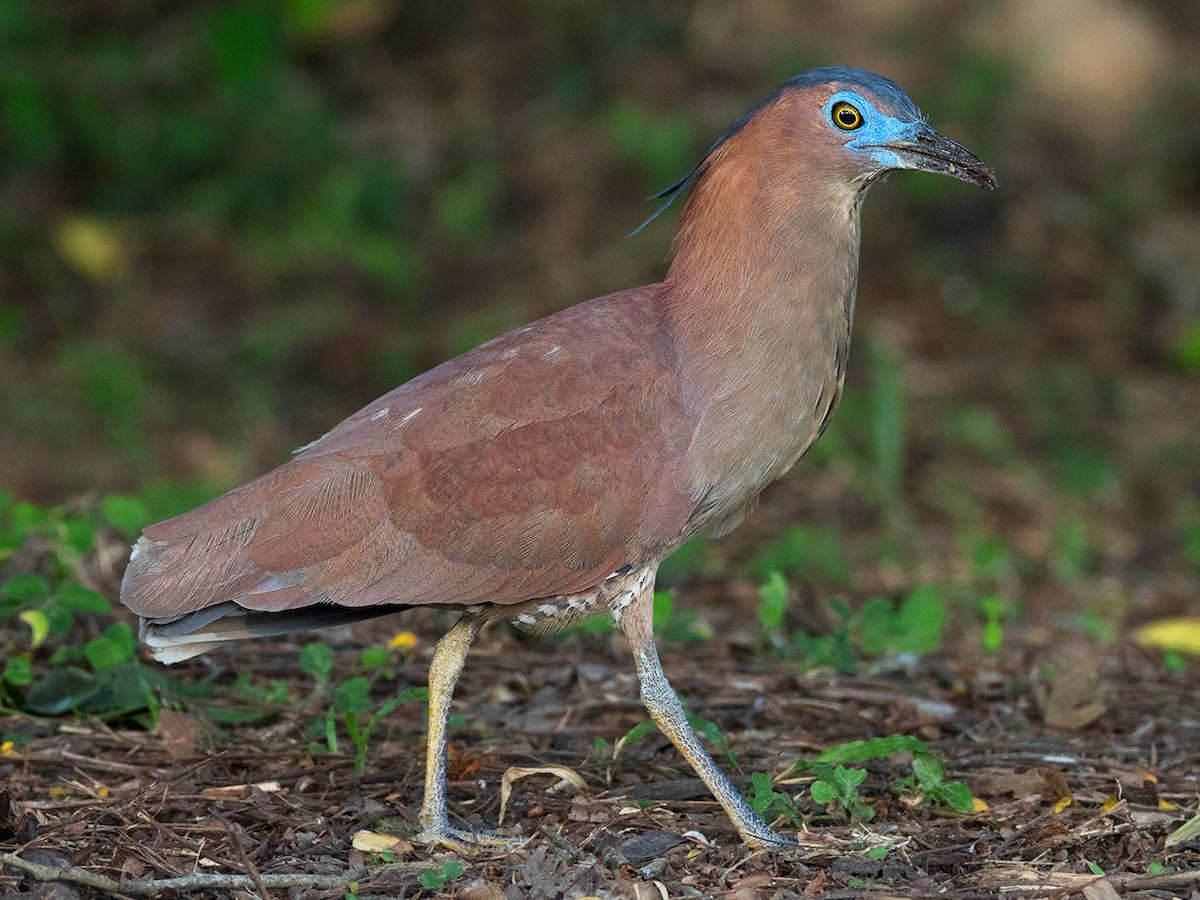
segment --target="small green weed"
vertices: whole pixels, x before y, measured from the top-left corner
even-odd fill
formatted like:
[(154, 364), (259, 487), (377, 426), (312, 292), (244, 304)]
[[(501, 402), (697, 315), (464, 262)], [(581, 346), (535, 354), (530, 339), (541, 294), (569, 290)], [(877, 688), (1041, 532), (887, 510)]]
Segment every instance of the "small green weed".
[(983, 649), (988, 653), (998, 653), (1003, 643), (1005, 624), (1015, 616), (1016, 608), (1012, 601), (997, 595), (990, 595), (979, 599), (979, 609), (984, 618), (984, 626), (982, 636)]
[(866, 770), (835, 765), (837, 766), (814, 766), (819, 778), (810, 785), (810, 794), (815, 803), (836, 815), (840, 810), (854, 821), (870, 821), (876, 813), (862, 798), (859, 792), (859, 786), (866, 777)]
[(861, 796), (860, 787), (866, 776), (865, 769), (850, 768), (844, 764), (865, 762), (903, 752), (911, 753), (913, 775), (898, 779), (891, 789), (908, 800), (965, 811), (972, 809), (974, 799), (969, 789), (961, 782), (946, 780), (944, 765), (919, 738), (903, 735), (890, 736), (846, 743), (828, 749), (812, 760), (798, 762), (792, 771), (799, 772), (811, 769), (817, 777), (810, 787), (810, 794), (814, 802), (836, 814), (840, 812), (855, 820), (868, 822), (874, 815), (874, 811)]
[(460, 862), (453, 859), (442, 864), (439, 868), (425, 871), (419, 876), (419, 882), (424, 889), (431, 890), (439, 890), (449, 883), (461, 877), (464, 871), (464, 865)]
[(693, 642), (711, 639), (713, 635), (711, 629), (699, 619), (698, 613), (691, 609), (675, 609), (673, 596), (670, 591), (660, 590), (655, 592), (653, 600), (653, 619), (655, 632), (665, 640), (684, 643)]
[(872, 598), (858, 612), (858, 644), (863, 652), (871, 655), (908, 654), (924, 654), (934, 652), (940, 648), (946, 617), (946, 604), (936, 589), (930, 586), (923, 586), (915, 590), (897, 604), (885, 598)]
[(836, 601), (828, 601), (828, 608), (837, 621), (835, 627), (827, 634), (813, 636), (797, 630), (789, 642), (781, 637), (788, 599), (788, 585), (782, 574), (772, 571), (760, 589), (759, 618), (769, 642), (786, 654), (795, 656), (810, 667), (830, 667), (842, 671), (855, 671), (863, 656), (930, 653), (940, 648), (947, 614), (946, 604), (938, 590), (931, 586), (920, 587), (898, 602), (885, 598), (872, 598), (856, 612)]
[(851, 583), (852, 573), (842, 548), (839, 534), (831, 529), (791, 526), (775, 541), (759, 552), (747, 565), (749, 572), (756, 577), (765, 578), (773, 571), (788, 577), (803, 575), (817, 578), (844, 588)]
[(2, 708), (40, 715), (57, 715), (76, 710), (111, 720), (130, 717), (148, 726), (155, 722), (158, 706), (153, 687), (167, 682), (141, 667), (135, 656), (136, 641), (128, 623), (115, 621), (110, 603), (104, 596), (85, 586), (85, 557), (92, 551), (98, 530), (113, 527), (127, 534), (141, 528), (145, 515), (139, 504), (128, 498), (106, 497), (97, 508), (78, 511), (15, 502), (11, 495), (0, 491), (0, 565), (21, 552), (34, 561), (29, 571), (14, 570), (0, 585), (0, 702)]
[(355, 748), (355, 770), (360, 773), (365, 769), (370, 737), (379, 724), (399, 706), (411, 702), (428, 702), (428, 689), (424, 686), (410, 686), (378, 706), (370, 698), (375, 681), (392, 676), (388, 668), (391, 657), (387, 650), (379, 647), (367, 648), (360, 657), (359, 668), (367, 674), (354, 675), (336, 683), (331, 680), (335, 659), (334, 651), (319, 640), (306, 645), (300, 650), (299, 667), (314, 679), (315, 685), (312, 696), (329, 698), (325, 715), (308, 729), (310, 734), (321, 735), (330, 754), (340, 752), (339, 725)]
[(797, 828), (803, 824), (803, 817), (792, 798), (789, 794), (776, 790), (770, 775), (756, 771), (751, 776), (746, 792), (747, 801), (756, 814), (765, 821), (770, 822), (781, 818)]

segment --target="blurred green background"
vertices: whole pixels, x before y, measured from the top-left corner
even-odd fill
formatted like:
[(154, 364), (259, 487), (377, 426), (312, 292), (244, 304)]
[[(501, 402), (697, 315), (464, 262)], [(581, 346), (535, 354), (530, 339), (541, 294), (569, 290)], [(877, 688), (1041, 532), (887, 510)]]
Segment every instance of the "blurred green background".
[(1200, 109), (1200, 7), (1191, 0), (955, 3), (701, 2), (288, 0), (154, 3), (147, 0), (4, 0), (0, 17), (0, 489), (16, 500), (51, 505), (129, 495), (150, 519), (173, 514), (263, 472), (383, 391), (499, 332), (577, 301), (662, 277), (677, 207), (632, 239), (626, 237), (654, 208), (642, 199), (686, 171), (726, 125), (789, 76), (819, 64), (854, 64), (896, 78), (941, 129), (995, 166), (1002, 188), (992, 195), (934, 176), (905, 174), (874, 190), (865, 210), (862, 276), (850, 388), (833, 427), (741, 535), (718, 551), (703, 547), (682, 564), (693, 571), (756, 553), (767, 535), (791, 548), (769, 568), (859, 597), (946, 579), (1101, 621), (1193, 608), (1200, 588)]

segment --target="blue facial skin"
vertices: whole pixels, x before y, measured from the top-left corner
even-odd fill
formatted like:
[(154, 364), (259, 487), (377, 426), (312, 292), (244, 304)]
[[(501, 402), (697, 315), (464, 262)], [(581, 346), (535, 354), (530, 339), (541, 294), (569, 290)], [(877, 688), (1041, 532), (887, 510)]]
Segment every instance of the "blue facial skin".
[[(842, 90), (832, 95), (822, 108), (828, 126), (845, 138), (845, 146), (855, 152), (868, 155), (879, 174), (896, 169), (909, 169), (932, 172), (949, 176), (990, 189), (995, 187), (995, 179), (990, 169), (964, 147), (933, 130), (909, 100), (912, 118), (900, 119), (882, 112), (862, 95), (854, 91)], [(834, 108), (844, 101), (857, 109), (863, 122), (852, 130), (839, 127), (834, 118)]]
[[(832, 96), (822, 108), (830, 128), (847, 138), (846, 146), (858, 152), (867, 153), (883, 170), (893, 170), (905, 167), (900, 155), (888, 145), (899, 140), (908, 143), (915, 142), (916, 133), (919, 128), (929, 131), (924, 119), (905, 121), (880, 112), (862, 95), (849, 91), (840, 91)], [(863, 124), (852, 130), (846, 130), (839, 127), (833, 119), (833, 108), (843, 101), (855, 107), (863, 117)]]

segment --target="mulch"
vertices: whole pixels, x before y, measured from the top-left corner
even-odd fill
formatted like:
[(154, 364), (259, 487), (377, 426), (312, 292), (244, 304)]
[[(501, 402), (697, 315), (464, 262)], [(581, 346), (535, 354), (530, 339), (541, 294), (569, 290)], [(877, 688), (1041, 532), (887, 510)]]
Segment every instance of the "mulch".
[[(464, 720), (452, 739), (450, 806), (467, 825), (496, 824), (501, 779), (511, 766), (564, 766), (581, 775), (585, 789), (565, 788), (551, 775), (516, 780), (503, 824), (529, 837), (520, 850), (490, 857), (465, 858), (410, 845), (421, 794), (423, 738), (420, 703), (401, 706), (375, 736), (362, 774), (347, 753), (331, 754), (306, 732), (323, 710), (301, 702), (252, 727), (218, 728), (194, 712), (167, 709), (154, 733), (73, 720), (8, 719), (0, 728), (34, 735), (31, 743), (0, 759), (0, 850), (48, 866), (75, 866), (113, 880), (124, 895), (340, 897), (352, 889), (358, 896), (483, 898), (822, 897), (1200, 897), (1200, 840), (1164, 849), (1165, 837), (1195, 813), (1200, 783), (1200, 689), (1186, 675), (1166, 673), (1149, 654), (1129, 644), (1102, 644), (1032, 626), (1007, 634), (1004, 653), (991, 660), (957, 645), (932, 661), (910, 660), (906, 671), (804, 673), (796, 663), (752, 651), (734, 623), (720, 639), (663, 646), (664, 666), (692, 712), (718, 724), (742, 773), (767, 772), (810, 813), (792, 853), (749, 852), (675, 750), (656, 733), (625, 748), (616, 759), (597, 749), (597, 737), (611, 745), (645, 717), (620, 637), (594, 636), (534, 641), (497, 628), (472, 655), (456, 696)], [(877, 813), (870, 823), (854, 824), (813, 809), (806, 792), (811, 773), (780, 778), (797, 762), (837, 743), (892, 733), (917, 734), (946, 761), (948, 777), (963, 780), (987, 807), (965, 814), (904, 803), (887, 786), (910, 771), (903, 755), (871, 762), (861, 791)], [(298, 681), (295, 645), (277, 644), (223, 654), (220, 666), (254, 664), (256, 676)], [(11, 896), (101, 897), (115, 892), (68, 881), (42, 884), (8, 865), (0, 884)], [(420, 684), (437, 623), (418, 619), (423, 644), (402, 666), (398, 682)], [(353, 835), (363, 830), (401, 837), (387, 858), (353, 849)], [(440, 888), (423, 888), (420, 877), (458, 858), (464, 870)], [(155, 881), (191, 877), (183, 889), (158, 890)], [(1031, 660), (1058, 659), (1053, 679)], [(328, 879), (321, 888), (287, 883), (315, 876)], [(194, 674), (212, 674), (202, 661)]]

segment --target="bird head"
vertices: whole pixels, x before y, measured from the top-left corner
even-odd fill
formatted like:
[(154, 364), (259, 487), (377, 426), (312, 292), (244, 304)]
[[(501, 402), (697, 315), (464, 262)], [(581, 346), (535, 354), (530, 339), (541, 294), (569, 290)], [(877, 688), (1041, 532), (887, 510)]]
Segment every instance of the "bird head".
[(942, 174), (989, 189), (997, 187), (993, 170), (966, 148), (932, 129), (912, 100), (891, 80), (859, 69), (830, 67), (810, 71), (789, 81), (781, 90), (785, 94), (792, 89), (800, 103), (821, 104), (817, 140), (838, 152), (842, 163), (855, 171), (859, 180), (870, 181), (892, 170), (907, 169)]
[(884, 174), (902, 168), (943, 174), (990, 190), (998, 186), (992, 169), (968, 149), (931, 128), (915, 104), (894, 81), (863, 70), (849, 67), (817, 68), (789, 80), (762, 102), (739, 118), (712, 146), (697, 166), (676, 182), (647, 199), (663, 199), (662, 204), (633, 234), (644, 228), (736, 145), (743, 145), (742, 152), (733, 156), (765, 158), (767, 149), (781, 169), (775, 172), (802, 192), (818, 184), (847, 189), (847, 198), (861, 197), (862, 189)]

